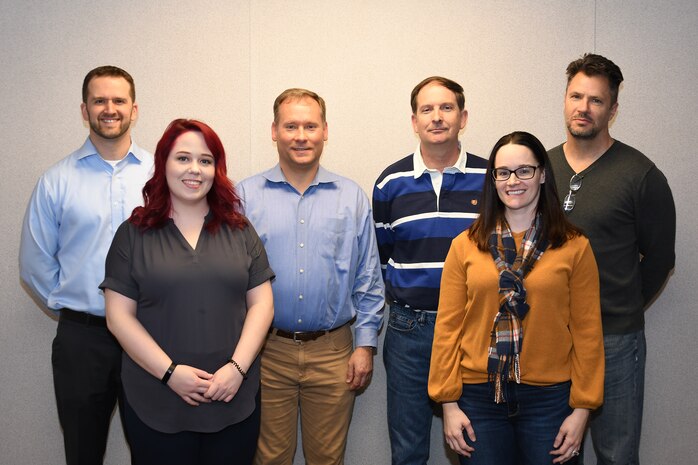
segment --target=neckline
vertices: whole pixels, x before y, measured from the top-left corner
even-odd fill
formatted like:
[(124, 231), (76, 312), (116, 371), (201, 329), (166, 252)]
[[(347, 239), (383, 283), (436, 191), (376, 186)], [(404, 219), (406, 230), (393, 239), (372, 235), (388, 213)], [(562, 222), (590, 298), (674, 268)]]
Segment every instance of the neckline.
[(562, 144), (561, 149), (565, 163), (571, 172), (575, 175), (580, 176), (582, 179), (599, 164), (602, 159), (604, 159), (616, 144), (617, 140), (613, 139), (612, 143), (600, 156), (584, 169), (578, 172), (573, 169), (567, 158), (567, 155), (565, 151), (565, 144)]

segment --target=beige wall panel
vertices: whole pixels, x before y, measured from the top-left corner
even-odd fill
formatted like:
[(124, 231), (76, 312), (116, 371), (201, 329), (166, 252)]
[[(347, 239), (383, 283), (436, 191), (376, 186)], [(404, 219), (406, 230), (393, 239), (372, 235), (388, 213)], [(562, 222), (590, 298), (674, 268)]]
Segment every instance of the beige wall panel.
[(691, 354), (696, 352), (698, 344), (693, 336), (698, 326), (697, 302), (698, 250), (695, 245), (698, 227), (698, 217), (695, 213), (695, 165), (698, 136), (695, 117), (698, 113), (698, 93), (695, 88), (698, 75), (698, 3), (685, 1), (643, 2), (627, 1), (597, 2), (597, 51), (614, 58), (623, 71), (625, 79), (619, 98), (619, 111), (611, 134), (639, 149), (653, 160), (667, 177), (673, 192), (677, 210), (676, 267), (663, 292), (646, 313), (646, 334), (648, 347), (644, 417), (641, 450), (642, 463), (694, 463), (698, 448), (693, 433), (698, 426), (698, 404), (691, 396), (698, 386)]
[[(20, 226), (28, 197), (40, 173), (83, 143), (87, 133), (79, 115), (80, 87), (86, 71), (101, 64), (116, 64), (134, 74), (141, 114), (133, 139), (151, 151), (168, 122), (177, 117), (196, 117), (208, 122), (219, 133), (229, 153), (229, 174), (235, 181), (274, 165), (277, 152), (270, 138), (273, 99), (286, 87), (299, 86), (315, 90), (327, 100), (330, 131), (323, 162), (329, 168), (356, 181), (370, 194), (375, 177), (389, 164), (414, 150), (417, 144), (410, 122), (409, 94), (414, 85), (427, 76), (439, 73), (463, 84), (470, 118), (462, 139), (469, 151), (486, 156), (499, 136), (518, 129), (534, 132), (549, 148), (565, 139), (562, 111), (566, 64), (586, 51), (598, 51), (620, 64), (626, 79), (620, 94), (620, 109), (611, 134), (643, 151), (663, 170), (672, 186), (678, 211), (677, 267), (664, 292), (647, 312), (648, 363), (642, 463), (692, 463), (698, 448), (692, 439), (698, 402), (690, 395), (698, 389), (694, 368), (697, 290), (692, 278), (698, 276), (692, 191), (698, 97), (695, 90), (698, 38), (698, 7), (693, 0), (655, 1), (469, 1), (320, 1), (288, 2), (272, 0), (138, 2), (131, 0), (97, 3), (80, 0), (58, 3), (41, 0), (0, 0), (0, 64), (2, 72), (0, 127), (5, 194), (0, 197), (1, 227), (0, 309), (0, 464), (64, 464), (52, 385), (50, 354), (55, 325), (19, 284), (17, 265)], [(385, 371), (379, 354), (372, 384), (357, 400), (347, 453), (347, 464), (389, 464), (385, 402)], [(116, 415), (105, 462), (110, 465), (129, 463), (129, 456)], [(450, 464), (441, 437), (440, 419), (434, 419), (431, 464)]]

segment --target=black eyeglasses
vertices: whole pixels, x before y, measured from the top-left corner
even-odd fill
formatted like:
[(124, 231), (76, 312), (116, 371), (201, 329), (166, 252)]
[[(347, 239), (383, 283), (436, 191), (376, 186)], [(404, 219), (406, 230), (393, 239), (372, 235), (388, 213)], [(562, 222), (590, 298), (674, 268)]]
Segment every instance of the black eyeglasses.
[(570, 212), (574, 207), (576, 203), (576, 192), (581, 188), (583, 176), (578, 175), (580, 174), (575, 174), (570, 178), (569, 187), (569, 192), (565, 197), (563, 201), (563, 210), (566, 212)]
[(513, 170), (506, 168), (494, 168), (492, 171), (492, 176), (495, 181), (505, 181), (509, 179), (513, 172), (519, 180), (527, 180), (533, 178), (538, 167), (538, 166), (525, 165)]

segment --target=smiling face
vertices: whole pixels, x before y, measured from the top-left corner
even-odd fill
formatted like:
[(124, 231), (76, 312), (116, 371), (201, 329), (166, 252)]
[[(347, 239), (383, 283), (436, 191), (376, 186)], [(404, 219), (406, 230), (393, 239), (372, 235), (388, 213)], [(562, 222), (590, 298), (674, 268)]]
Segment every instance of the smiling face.
[(545, 181), (544, 167), (540, 167), (532, 151), (526, 146), (515, 144), (508, 144), (501, 147), (496, 154), (494, 165), (494, 169), (505, 168), (512, 171), (524, 166), (537, 167), (534, 175), (531, 179), (521, 180), (513, 172), (507, 181), (494, 181), (498, 196), (505, 207), (505, 216), (510, 223), (512, 215), (522, 218), (534, 217), (537, 209), (541, 186)]
[(323, 120), (320, 106), (313, 98), (305, 97), (300, 99), (290, 98), (282, 102), (278, 109), (278, 119), (272, 123), (272, 140), (276, 142), (279, 155), (279, 162), (283, 172), (301, 172), (317, 170), (328, 133), (327, 125)]
[(457, 144), (459, 132), (465, 127), (467, 120), (467, 111), (459, 109), (455, 93), (435, 81), (427, 85), (420, 90), (416, 98), (416, 111), (412, 116), (413, 129), (418, 135), (422, 144), (430, 145)]
[(112, 140), (126, 137), (130, 138), (130, 128), (132, 123), (137, 118), (138, 106), (132, 101), (130, 84), (122, 77), (102, 76), (93, 78), (89, 83), (86, 102), (81, 105), (83, 119), (89, 123), (91, 137)]
[(570, 81), (567, 87), (565, 99), (564, 112), (567, 129), (570, 136), (580, 139), (593, 139), (599, 134), (608, 134), (609, 124), (617, 109), (617, 102), (613, 103), (608, 79), (604, 76), (588, 76), (580, 71)]
[(212, 186), (215, 174), (215, 162), (202, 134), (196, 131), (189, 131), (182, 134), (177, 138), (167, 159), (165, 169), (166, 178), (173, 206), (176, 211), (178, 206), (195, 206), (208, 205), (206, 197)]

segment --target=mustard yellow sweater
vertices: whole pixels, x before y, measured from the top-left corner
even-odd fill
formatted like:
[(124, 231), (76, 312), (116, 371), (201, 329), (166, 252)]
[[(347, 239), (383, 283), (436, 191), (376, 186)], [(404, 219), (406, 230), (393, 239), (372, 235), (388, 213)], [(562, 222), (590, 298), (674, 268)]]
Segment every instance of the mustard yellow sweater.
[[(562, 247), (547, 250), (524, 280), (530, 309), (523, 321), (523, 341), (520, 359), (522, 384), (549, 385), (571, 380), (570, 407), (596, 409), (603, 401), (604, 357), (600, 309), (599, 280), (596, 262), (587, 238), (579, 236), (567, 241)], [(498, 273), (490, 253), (478, 250), (474, 242), (469, 239), (466, 230), (453, 241), (443, 269), (428, 388), (430, 396), (437, 402), (457, 401), (461, 396), (462, 384), (487, 383), (487, 357), (494, 320), (499, 308)], [(524, 232), (513, 235), (518, 249)]]

